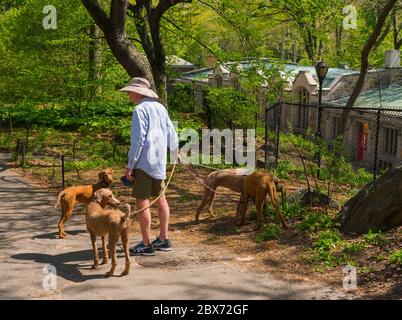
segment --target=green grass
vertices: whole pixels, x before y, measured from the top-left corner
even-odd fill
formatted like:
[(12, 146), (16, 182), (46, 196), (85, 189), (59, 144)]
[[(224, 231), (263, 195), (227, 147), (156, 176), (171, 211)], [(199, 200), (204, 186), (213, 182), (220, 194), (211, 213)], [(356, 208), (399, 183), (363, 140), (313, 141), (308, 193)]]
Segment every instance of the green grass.
[(367, 247), (365, 243), (363, 242), (359, 242), (355, 243), (345, 243), (344, 247), (343, 252), (347, 254), (356, 254), (361, 252)]
[(274, 224), (265, 224), (256, 239), (257, 242), (262, 242), (272, 240), (278, 239), (277, 238), (281, 231), (281, 228), (278, 226)]

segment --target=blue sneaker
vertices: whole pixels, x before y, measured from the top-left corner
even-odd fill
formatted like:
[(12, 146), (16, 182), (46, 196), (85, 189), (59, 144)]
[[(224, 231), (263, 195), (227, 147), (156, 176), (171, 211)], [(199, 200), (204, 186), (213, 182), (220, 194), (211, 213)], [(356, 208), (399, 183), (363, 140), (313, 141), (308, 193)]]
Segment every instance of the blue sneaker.
[(171, 241), (168, 239), (164, 240), (160, 240), (158, 236), (158, 238), (152, 242), (152, 245), (155, 250), (166, 251), (171, 251), (172, 249)]
[(155, 255), (155, 251), (152, 245), (147, 246), (142, 242), (141, 242), (135, 246), (131, 247), (129, 250), (131, 256), (153, 256)]

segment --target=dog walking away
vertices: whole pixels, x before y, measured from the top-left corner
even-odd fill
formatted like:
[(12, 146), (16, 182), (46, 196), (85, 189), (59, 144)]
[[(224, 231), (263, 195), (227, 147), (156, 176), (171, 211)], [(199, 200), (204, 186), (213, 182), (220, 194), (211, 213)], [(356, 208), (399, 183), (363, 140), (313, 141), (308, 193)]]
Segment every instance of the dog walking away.
[(231, 190), (237, 193), (241, 193), (244, 179), (246, 175), (250, 174), (252, 171), (245, 169), (226, 169), (224, 170), (214, 171), (207, 176), (203, 181), (204, 185), (204, 189), (203, 196), (201, 203), (196, 212), (195, 221), (198, 224), (200, 214), (207, 204), (207, 210), (212, 217), (213, 213), (212, 206), (216, 191), (218, 187), (223, 187)]
[(59, 193), (57, 201), (55, 208), (61, 202), (61, 217), (59, 223), (58, 222), (59, 236), (60, 238), (64, 238), (67, 235), (64, 231), (64, 225), (67, 220), (71, 217), (74, 207), (76, 203), (80, 203), (85, 205), (89, 204), (94, 193), (98, 190), (102, 188), (109, 188), (113, 181), (113, 169), (107, 169), (101, 171), (98, 175), (99, 181), (97, 184), (91, 185), (75, 186), (69, 187)]
[(263, 223), (264, 219), (263, 213), (267, 195), (269, 195), (273, 205), (275, 212), (281, 223), (283, 228), (287, 228), (287, 226), (284, 218), (280, 211), (279, 199), (277, 193), (277, 188), (282, 189), (279, 183), (279, 179), (263, 172), (256, 172), (246, 177), (243, 182), (243, 189), (241, 199), (239, 219), (238, 225), (244, 225), (245, 215), (247, 210), (249, 199), (255, 198), (258, 220), (258, 224), (256, 229), (260, 229)]
[(106, 210), (104, 206), (109, 205), (115, 207), (120, 204), (120, 201), (114, 197), (111, 190), (103, 188), (95, 192), (87, 208), (86, 217), (87, 230), (89, 231), (94, 255), (94, 262), (92, 268), (97, 269), (99, 260), (98, 250), (96, 242), (97, 237), (101, 237), (102, 241), (103, 255), (103, 260), (102, 264), (108, 264), (108, 254), (105, 237), (108, 236), (108, 240), (109, 254), (112, 261), (111, 268), (106, 274), (107, 277), (113, 276), (117, 264), (116, 255), (116, 246), (119, 239), (121, 236), (125, 257), (125, 268), (121, 275), (121, 276), (128, 275), (130, 268), (130, 262), (128, 246), (130, 220), (129, 218), (131, 211), (130, 205), (126, 204), (127, 210), (125, 214), (119, 210)]

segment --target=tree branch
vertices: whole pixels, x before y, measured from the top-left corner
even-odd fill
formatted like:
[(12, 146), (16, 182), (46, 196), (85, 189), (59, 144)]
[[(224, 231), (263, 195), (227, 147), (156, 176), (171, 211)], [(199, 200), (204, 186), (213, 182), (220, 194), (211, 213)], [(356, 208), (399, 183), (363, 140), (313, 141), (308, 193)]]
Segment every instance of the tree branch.
[(152, 10), (155, 17), (155, 19), (161, 20), (160, 19), (164, 14), (167, 11), (171, 8), (179, 3), (190, 3), (193, 1), (191, 0), (160, 0), (157, 6)]
[(97, 25), (104, 31), (106, 23), (108, 19), (106, 12), (102, 9), (97, 0), (81, 0), (81, 1), (94, 20)]
[(115, 29), (118, 34), (122, 34), (124, 33), (125, 25), (125, 19), (127, 11), (127, 7), (128, 1), (126, 0), (112, 0), (111, 5), (110, 19)]
[[(199, 40), (196, 38), (186, 33), (183, 29), (167, 18), (166, 17), (162, 17), (162, 18), (173, 26), (187, 36), (198, 43), (200, 45), (208, 51), (215, 57), (217, 58), (220, 63), (224, 63), (223, 62), (212, 49), (207, 46)], [(168, 30), (172, 32), (170, 29), (166, 28)]]

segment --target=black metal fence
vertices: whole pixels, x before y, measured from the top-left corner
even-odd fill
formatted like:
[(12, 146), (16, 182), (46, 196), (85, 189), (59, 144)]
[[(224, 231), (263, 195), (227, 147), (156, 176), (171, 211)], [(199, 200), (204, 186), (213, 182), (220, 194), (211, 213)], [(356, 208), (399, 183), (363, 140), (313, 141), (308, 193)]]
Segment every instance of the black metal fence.
[(355, 107), (351, 109), (336, 105), (300, 104), (283, 102), (266, 108), (265, 113), (265, 166), (273, 163), (276, 167), (281, 161), (287, 162), (289, 166), (296, 163), (300, 165), (301, 160), (317, 165), (314, 173), (319, 180), (323, 167), (329, 167), (329, 163), (344, 160), (351, 164), (354, 170), (363, 169), (372, 174), (374, 179), (383, 171), (402, 164), (402, 107)]
[[(92, 166), (102, 166), (106, 164), (119, 162), (123, 158), (122, 163), (125, 162), (126, 157), (129, 146), (124, 143), (118, 142), (112, 137), (104, 137), (98, 141), (99, 147), (96, 142), (85, 137), (81, 139), (75, 138), (70, 140), (58, 141), (43, 144), (37, 141), (39, 128), (37, 132), (33, 130), (25, 134), (23, 138), (11, 139), (11, 149), (12, 157), (16, 164), (23, 167), (38, 168), (45, 170), (50, 181), (59, 186), (64, 187), (68, 184), (67, 173), (73, 173), (74, 179), (79, 181), (84, 180), (81, 175), (81, 172), (92, 168)], [(101, 158), (92, 157), (95, 153), (102, 154)], [(21, 137), (21, 130), (18, 132), (13, 132)]]

